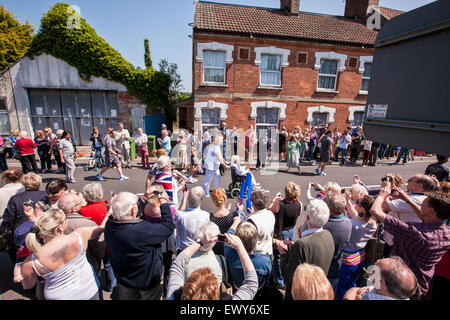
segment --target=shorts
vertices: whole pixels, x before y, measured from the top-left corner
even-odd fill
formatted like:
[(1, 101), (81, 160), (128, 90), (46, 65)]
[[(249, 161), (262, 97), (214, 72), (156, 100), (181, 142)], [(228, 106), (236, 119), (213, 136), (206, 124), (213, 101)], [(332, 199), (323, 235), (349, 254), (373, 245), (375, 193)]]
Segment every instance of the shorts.
[(105, 167), (116, 167), (121, 163), (119, 157), (115, 155), (107, 157), (107, 158), (106, 162)]
[(323, 152), (323, 153), (321, 152), (320, 154), (321, 162), (327, 162), (325, 163), (329, 162), (330, 158), (330, 153), (328, 152)]

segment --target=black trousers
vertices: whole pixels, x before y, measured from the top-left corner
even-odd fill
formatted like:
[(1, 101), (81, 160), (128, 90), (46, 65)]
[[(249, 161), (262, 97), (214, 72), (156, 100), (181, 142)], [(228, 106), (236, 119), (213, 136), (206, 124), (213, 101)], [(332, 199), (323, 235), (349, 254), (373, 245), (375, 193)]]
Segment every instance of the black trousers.
[(378, 156), (379, 146), (373, 147), (372, 145), (371, 151), (369, 157), (369, 165), (374, 166), (376, 165), (376, 160), (377, 162)]
[(160, 300), (162, 296), (163, 292), (163, 285), (159, 282), (152, 287), (145, 289), (130, 288), (119, 283), (119, 299), (122, 300)]
[(36, 164), (35, 155), (33, 154), (29, 154), (31, 155), (21, 155), (20, 157), (20, 161), (22, 165), (22, 170), (24, 174), (25, 174), (32, 171), (36, 172), (38, 169)]
[(48, 152), (51, 150), (44, 150), (46, 149), (39, 151), (38, 152), (40, 159), (41, 170), (45, 170), (47, 168), (49, 171), (51, 168), (51, 154)]

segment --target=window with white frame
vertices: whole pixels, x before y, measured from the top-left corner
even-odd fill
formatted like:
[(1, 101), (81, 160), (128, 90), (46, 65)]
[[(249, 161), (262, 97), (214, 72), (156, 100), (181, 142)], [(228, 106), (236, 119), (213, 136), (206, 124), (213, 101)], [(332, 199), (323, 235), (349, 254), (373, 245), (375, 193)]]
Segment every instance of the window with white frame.
[(364, 113), (363, 111), (358, 111), (354, 112), (354, 119), (352, 123), (352, 127), (362, 126)]
[(277, 55), (271, 55), (261, 54), (260, 81), (260, 85), (275, 86), (281, 87), (281, 56)]
[(279, 109), (277, 108), (260, 108), (257, 108), (256, 126), (256, 130), (257, 136), (259, 138), (261, 134), (265, 134), (265, 130), (267, 130), (268, 135), (269, 139), (271, 134), (271, 129), (276, 129), (278, 128), (279, 116)]
[(226, 53), (223, 51), (215, 51), (203, 50), (203, 83), (220, 84), (225, 84), (226, 60)]
[(320, 62), (320, 66), (318, 84), (318, 88), (320, 89), (331, 90), (335, 90), (336, 88), (337, 77), (338, 69), (338, 61), (336, 60), (321, 59)]
[(362, 78), (361, 87), (360, 91), (368, 91), (370, 79), (371, 75), (372, 63), (364, 63), (364, 70)]
[(311, 124), (312, 126), (316, 126), (327, 123), (328, 117), (328, 113), (314, 112), (312, 115), (312, 119), (313, 119)]
[(204, 108), (201, 110), (202, 116), (201, 120), (202, 122), (202, 132), (204, 132), (215, 127), (219, 128), (220, 124), (220, 109), (218, 108)]

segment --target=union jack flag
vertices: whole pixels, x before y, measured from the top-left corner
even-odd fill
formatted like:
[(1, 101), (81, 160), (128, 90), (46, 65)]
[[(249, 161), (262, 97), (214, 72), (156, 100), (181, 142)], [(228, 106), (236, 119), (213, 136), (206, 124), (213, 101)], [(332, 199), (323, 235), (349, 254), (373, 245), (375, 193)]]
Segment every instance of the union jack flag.
[(156, 174), (155, 179), (155, 183), (160, 185), (164, 188), (166, 193), (168, 194), (169, 200), (169, 204), (172, 204), (174, 199), (173, 198), (174, 193), (173, 180), (173, 176), (170, 174), (166, 172), (161, 171), (157, 171)]

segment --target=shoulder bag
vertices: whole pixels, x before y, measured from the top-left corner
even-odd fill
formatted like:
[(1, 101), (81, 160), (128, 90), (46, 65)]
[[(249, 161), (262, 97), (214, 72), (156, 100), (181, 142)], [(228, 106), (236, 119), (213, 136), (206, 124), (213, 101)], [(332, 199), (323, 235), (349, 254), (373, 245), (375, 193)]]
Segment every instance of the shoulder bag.
[(225, 257), (221, 255), (216, 256), (218, 257), (221, 265), (222, 273), (222, 280), (219, 290), (220, 288), (220, 293), (223, 294), (223, 293), (233, 296), (233, 287), (228, 281), (228, 276), (227, 267), (225, 261)]

